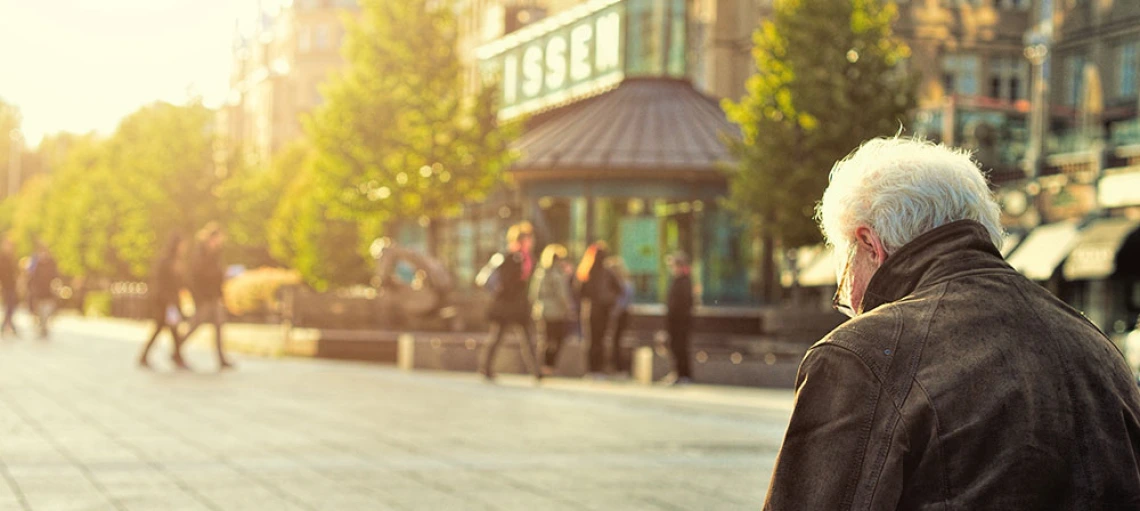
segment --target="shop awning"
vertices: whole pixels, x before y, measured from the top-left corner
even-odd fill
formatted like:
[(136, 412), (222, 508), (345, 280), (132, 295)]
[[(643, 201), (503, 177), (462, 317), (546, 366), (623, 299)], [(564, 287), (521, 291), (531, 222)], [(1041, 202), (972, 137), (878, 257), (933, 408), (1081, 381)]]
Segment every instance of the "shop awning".
[(1140, 227), (1140, 221), (1123, 218), (1104, 218), (1090, 223), (1081, 233), (1079, 240), (1066, 261), (1063, 270), (1064, 277), (1068, 280), (1092, 280), (1106, 278), (1115, 271), (1116, 256), (1126, 238)]
[(1008, 259), (1009, 264), (1030, 279), (1040, 281), (1048, 280), (1072, 249), (1078, 239), (1078, 229), (1076, 221), (1064, 221), (1038, 227), (1031, 232), (1012, 254)]
[(834, 248), (828, 245), (823, 248), (804, 268), (799, 275), (799, 285), (805, 287), (836, 286), (836, 272), (834, 260)]
[(691, 178), (720, 176), (723, 165), (734, 160), (722, 137), (739, 137), (739, 129), (728, 120), (716, 100), (702, 94), (687, 82), (669, 79), (628, 79), (614, 90), (535, 116), (514, 146), (521, 156), (510, 168), (518, 179), (541, 179), (545, 176), (597, 175), (607, 177), (625, 174), (642, 174), (660, 179), (675, 175)]

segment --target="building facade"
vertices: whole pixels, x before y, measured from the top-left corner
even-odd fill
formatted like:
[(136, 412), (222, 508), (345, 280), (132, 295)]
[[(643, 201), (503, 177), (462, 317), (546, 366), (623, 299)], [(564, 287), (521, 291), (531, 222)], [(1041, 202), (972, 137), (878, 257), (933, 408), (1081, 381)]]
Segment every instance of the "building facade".
[[(898, 0), (894, 33), (911, 48), (907, 65), (919, 76), (917, 95), (918, 104), (907, 131), (918, 136), (971, 150), (992, 181), (997, 183), (1018, 182), (1024, 177), (1024, 160), (1030, 144), (1029, 122), (1033, 84), (1032, 66), (1025, 55), (1025, 36), (1034, 21), (1034, 5), (1031, 0)], [(796, 275), (785, 274), (785, 284), (795, 282), (807, 289), (805, 294), (828, 308), (836, 285), (834, 257), (828, 248), (820, 246), (798, 251)], [(1015, 238), (1001, 248), (1004, 254), (1013, 250)]]
[(254, 21), (247, 27), (235, 27), (229, 98), (219, 112), (219, 127), (231, 149), (240, 149), (249, 162), (267, 162), (287, 144), (302, 137), (301, 119), (303, 114), (310, 111), (322, 101), (319, 85), (345, 66), (340, 51), (345, 32), (341, 14), (359, 11), (356, 0), (289, 0), (270, 8), (259, 7)]
[(1032, 143), (1040, 148), (1041, 160), (1027, 164), (1028, 174), (1018, 181), (1007, 183), (999, 190), (1008, 226), (1029, 231), (1028, 235), (1009, 261), (1019, 269), (1025, 269), (1113, 336), (1135, 329), (1140, 308), (1140, 121), (1137, 114), (1140, 95), (1136, 74), (1140, 66), (1140, 2), (1039, 0), (1034, 4), (1035, 24), (1027, 39), (1039, 74), (1048, 77), (1035, 109), (1041, 115), (1041, 127)]
[(914, 130), (917, 134), (949, 144), (974, 150), (981, 163), (999, 179), (1018, 175), (1028, 144), (1028, 121), (1031, 80), (1030, 65), (1024, 55), (1024, 37), (1032, 18), (1031, 0), (904, 0), (898, 4), (900, 16), (895, 31), (911, 48), (911, 66), (922, 76), (918, 92), (919, 108), (914, 117)]
[[(720, 137), (736, 134), (718, 107), (720, 98), (741, 98), (747, 78), (755, 71), (751, 55), (752, 34), (773, 7), (772, 0), (516, 0), (472, 0), (466, 3), (464, 48), (474, 48), (465, 57), (473, 78), (493, 73), (505, 88), (503, 117), (531, 116), (519, 146), (521, 157), (511, 172), (519, 205), (503, 221), (525, 218), (535, 221), (543, 241), (564, 243), (579, 254), (591, 240), (605, 240), (630, 264), (640, 301), (659, 301), (668, 281), (661, 261), (667, 252), (679, 250), (693, 254), (702, 302), (707, 305), (757, 303), (760, 285), (757, 264), (761, 243), (718, 203), (727, 193), (727, 176), (732, 163)], [(912, 0), (900, 2), (895, 30), (912, 48), (911, 66), (922, 76), (914, 128), (919, 134), (975, 149), (994, 175), (1019, 177), (1028, 137), (1030, 66), (1023, 53), (1023, 38), (1034, 17), (1030, 0)], [(797, 260), (802, 273), (814, 262), (821, 268), (830, 264), (826, 250), (803, 250)], [(607, 69), (574, 68), (602, 46)], [(785, 286), (797, 281), (793, 263), (783, 277)]]
[(508, 224), (525, 218), (535, 225), (540, 245), (560, 242), (576, 257), (592, 242), (605, 240), (631, 271), (638, 303), (660, 303), (669, 283), (664, 256), (681, 250), (694, 258), (695, 279), (704, 305), (745, 304), (755, 302), (754, 241), (718, 202), (727, 195), (727, 176), (733, 162), (722, 137), (739, 136), (718, 105), (722, 97), (740, 98), (752, 69), (751, 34), (772, 2), (765, 0), (569, 0), (533, 1), (473, 0), (461, 4), (460, 51), (473, 83), (492, 77), (502, 89), (500, 119), (525, 119), (525, 131), (515, 145), (520, 155), (510, 171), (510, 185), (494, 203), (473, 205), (460, 218), (434, 219), (427, 234), (417, 235), (414, 225), (403, 230), (408, 241), (418, 241), (447, 260), (463, 283), (502, 245), (502, 234)]

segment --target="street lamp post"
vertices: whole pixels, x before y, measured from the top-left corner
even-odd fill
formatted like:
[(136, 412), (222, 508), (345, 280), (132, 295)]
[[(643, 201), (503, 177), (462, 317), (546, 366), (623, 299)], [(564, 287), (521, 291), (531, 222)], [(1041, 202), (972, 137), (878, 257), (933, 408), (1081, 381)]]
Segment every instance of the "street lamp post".
[(13, 197), (19, 189), (21, 168), (20, 169), (23, 138), (22, 134), (19, 129), (12, 129), (9, 134), (10, 143), (9, 148), (8, 182), (7, 197)]
[(1054, 25), (1054, 0), (1040, 0), (1037, 4), (1036, 21), (1024, 38), (1025, 49), (1023, 53), (1033, 66), (1033, 87), (1031, 99), (1030, 126), (1030, 137), (1025, 160), (1026, 174), (1032, 185), (1040, 174), (1045, 160), (1046, 138), (1049, 128), (1050, 112), (1048, 95), (1050, 76), (1050, 48), (1053, 39)]
[(1036, 42), (1025, 48), (1025, 55), (1032, 65), (1034, 74), (1029, 125), (1029, 142), (1026, 153), (1025, 161), (1027, 178), (1036, 179), (1040, 174), (1044, 159), (1045, 147), (1045, 140), (1048, 130), (1048, 108), (1047, 104), (1048, 76), (1046, 69), (1049, 50), (1047, 45), (1043, 42)]

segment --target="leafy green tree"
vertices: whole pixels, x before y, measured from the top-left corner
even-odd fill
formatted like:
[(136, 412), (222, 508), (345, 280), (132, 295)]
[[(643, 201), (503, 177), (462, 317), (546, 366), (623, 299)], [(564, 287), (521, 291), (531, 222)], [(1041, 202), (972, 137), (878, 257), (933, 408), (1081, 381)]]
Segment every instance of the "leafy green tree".
[(774, 246), (793, 248), (819, 242), (820, 234), (814, 220), (814, 208), (827, 184), (831, 166), (868, 138), (898, 133), (915, 103), (915, 78), (904, 66), (910, 50), (892, 34), (891, 24), (896, 16), (895, 4), (878, 0), (784, 0), (776, 3), (774, 15), (755, 32), (753, 54), (758, 71), (746, 82), (747, 94), (738, 102), (723, 102), (729, 119), (741, 127), (743, 138), (731, 146), (740, 164), (731, 179), (729, 203), (753, 221), (765, 240), (764, 270), (767, 300), (775, 297)]
[(254, 267), (289, 263), (289, 259), (277, 259), (271, 253), (269, 239), (272, 218), (295, 180), (310, 159), (311, 149), (303, 140), (285, 148), (271, 163), (268, 168), (246, 165), (236, 159), (228, 167), (230, 172), (219, 186), (219, 205), (228, 239), (227, 250), (232, 261)]
[(13, 150), (13, 143), (10, 137), (12, 130), (19, 129), (21, 125), (21, 116), (17, 107), (0, 100), (0, 168), (4, 168), (4, 172), (0, 177), (3, 181), (0, 185), (0, 189), (5, 190), (5, 197), (8, 197), (7, 189), (11, 151)]
[(55, 253), (62, 270), (73, 275), (141, 278), (145, 276), (155, 251), (170, 232), (189, 234), (219, 214), (217, 190), (220, 180), (213, 168), (213, 113), (199, 104), (180, 106), (157, 103), (143, 108), (124, 119), (113, 135), (105, 140), (86, 139), (70, 148), (64, 161), (51, 177), (51, 185), (46, 192), (41, 231), (43, 239)]
[(42, 212), (42, 228), (38, 235), (54, 253), (62, 271), (67, 274), (89, 276), (128, 277), (130, 273), (129, 265), (124, 262), (113, 248), (112, 241), (120, 232), (118, 224), (119, 211), (142, 208), (141, 203), (135, 195), (125, 192), (108, 169), (106, 159), (107, 141), (91, 139), (71, 150), (63, 162), (52, 172), (44, 200), (46, 205)]
[(306, 283), (318, 290), (323, 291), (335, 286), (368, 283), (371, 265), (361, 250), (356, 249), (364, 244), (358, 222), (333, 217), (330, 213), (328, 204), (322, 201), (318, 194), (313, 193), (315, 178), (313, 169), (310, 165), (301, 169), (301, 173), (294, 178), (278, 205), (268, 226), (267, 234), (271, 256), (299, 271)]
[[(315, 149), (313, 191), (328, 208), (329, 217), (354, 221), (367, 232), (393, 219), (445, 214), (469, 201), (480, 199), (499, 178), (508, 160), (508, 146), (515, 129), (497, 126), (494, 88), (488, 87), (474, 95), (465, 94), (460, 64), (456, 54), (457, 23), (453, 12), (445, 3), (426, 0), (364, 0), (361, 20), (349, 20), (344, 52), (349, 64), (345, 72), (324, 87), (325, 103), (306, 121), (306, 131)], [(362, 248), (372, 240), (362, 239)]]
[(13, 200), (9, 201), (13, 204), (12, 221), (8, 235), (15, 245), (17, 253), (26, 254), (33, 252), (36, 243), (40, 241), (44, 228), (44, 214), (48, 205), (46, 200), (50, 184), (48, 178), (41, 176), (37, 176), (27, 181)]

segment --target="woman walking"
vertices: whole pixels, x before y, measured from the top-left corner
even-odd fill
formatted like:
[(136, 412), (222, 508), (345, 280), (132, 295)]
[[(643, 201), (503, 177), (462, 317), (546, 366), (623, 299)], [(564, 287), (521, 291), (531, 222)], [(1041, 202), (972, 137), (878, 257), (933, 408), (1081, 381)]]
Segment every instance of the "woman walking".
[(534, 319), (542, 321), (544, 332), (542, 347), (539, 351), (539, 356), (543, 358), (542, 374), (546, 377), (554, 373), (561, 344), (570, 332), (571, 322), (575, 315), (575, 305), (570, 280), (572, 268), (567, 259), (567, 250), (563, 245), (551, 244), (544, 249), (540, 260), (541, 264), (532, 281), (531, 295), (534, 303)]
[(185, 243), (180, 235), (171, 235), (156, 261), (152, 270), (148, 292), (152, 318), (155, 322), (155, 329), (143, 349), (138, 362), (141, 368), (150, 368), (148, 357), (150, 351), (163, 329), (168, 330), (174, 340), (172, 359), (175, 366), (181, 369), (189, 369), (182, 357), (180, 350), (182, 342), (176, 327), (183, 316), (179, 307), (179, 292), (181, 288), (181, 279), (178, 269), (178, 264), (185, 252)]
[(605, 337), (611, 317), (612, 310), (622, 292), (622, 287), (619, 281), (605, 266), (605, 261), (608, 254), (606, 243), (599, 241), (590, 246), (585, 253), (576, 273), (581, 287), (580, 295), (583, 301), (589, 304), (588, 311), (589, 323), (588, 376), (595, 378), (604, 378), (605, 348)]
[(494, 364), (497, 350), (501, 344), (505, 331), (512, 326), (518, 326), (523, 336), (519, 340), (520, 350), (524, 363), (537, 380), (541, 380), (542, 374), (534, 353), (534, 341), (531, 304), (529, 298), (529, 281), (534, 266), (531, 251), (533, 247), (533, 230), (529, 223), (523, 222), (510, 228), (507, 235), (508, 249), (505, 254), (496, 254), (476, 278), (477, 285), (492, 292), (492, 299), (488, 312), (488, 319), (491, 323), (490, 342), (486, 344), (482, 354), (479, 371), (489, 382), (495, 379)]

